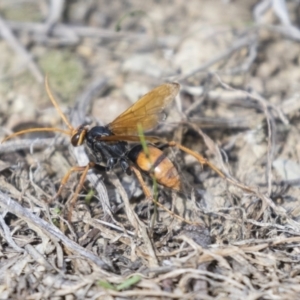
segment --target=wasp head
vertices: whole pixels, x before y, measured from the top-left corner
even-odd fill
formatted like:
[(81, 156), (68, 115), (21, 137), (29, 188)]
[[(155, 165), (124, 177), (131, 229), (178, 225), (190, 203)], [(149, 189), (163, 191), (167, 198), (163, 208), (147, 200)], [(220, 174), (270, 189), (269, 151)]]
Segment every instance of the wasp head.
[(71, 144), (75, 147), (79, 146), (83, 144), (85, 140), (87, 132), (88, 132), (89, 128), (86, 124), (82, 124), (84, 125), (81, 125), (77, 128), (74, 131), (71, 138)]

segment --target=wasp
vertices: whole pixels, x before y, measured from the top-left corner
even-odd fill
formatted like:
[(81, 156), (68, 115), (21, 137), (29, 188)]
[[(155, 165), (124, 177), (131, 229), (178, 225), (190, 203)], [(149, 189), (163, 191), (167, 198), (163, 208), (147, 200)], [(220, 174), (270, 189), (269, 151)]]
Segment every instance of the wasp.
[[(147, 143), (147, 154), (141, 143), (141, 137), (138, 129), (139, 125), (145, 132), (157, 126), (164, 116), (163, 111), (174, 99), (178, 94), (181, 86), (175, 82), (163, 84), (155, 88), (143, 96), (136, 102), (113, 121), (105, 126), (92, 126), (85, 124), (81, 125), (75, 129), (71, 124), (60, 108), (50, 89), (47, 76), (45, 82), (46, 91), (52, 103), (68, 128), (68, 130), (57, 128), (34, 128), (28, 129), (14, 133), (4, 139), (4, 141), (29, 132), (46, 131), (54, 131), (63, 133), (69, 135), (71, 144), (75, 147), (86, 145), (93, 159), (87, 166), (78, 166), (72, 167), (62, 179), (57, 195), (61, 193), (63, 187), (68, 180), (72, 172), (77, 171), (81, 171), (82, 173), (79, 184), (76, 189), (71, 202), (73, 205), (83, 185), (86, 176), (89, 169), (98, 165), (105, 166), (108, 171), (119, 165), (125, 173), (129, 175), (134, 172), (138, 179), (146, 196), (152, 197), (142, 177), (141, 172), (148, 174), (155, 178), (156, 182), (161, 185), (176, 191), (180, 191), (182, 187), (182, 183), (178, 172), (173, 163), (156, 144), (162, 142), (159, 138), (145, 135), (144, 138)], [(185, 152), (193, 156), (203, 165), (208, 165), (223, 178), (225, 175), (201, 155), (173, 141), (164, 144), (169, 147), (176, 147)]]

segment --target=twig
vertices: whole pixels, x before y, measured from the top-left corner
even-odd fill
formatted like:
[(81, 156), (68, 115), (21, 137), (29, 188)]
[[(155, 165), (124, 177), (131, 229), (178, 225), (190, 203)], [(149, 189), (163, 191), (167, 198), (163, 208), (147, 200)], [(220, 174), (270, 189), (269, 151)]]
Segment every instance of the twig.
[(210, 60), (198, 67), (192, 71), (182, 76), (179, 80), (185, 80), (190, 77), (196, 74), (205, 70), (219, 61), (229, 56), (234, 52), (242, 48), (253, 44), (256, 40), (256, 36), (252, 35), (251, 37), (247, 36), (240, 39), (236, 41), (233, 45)]
[[(258, 101), (248, 101), (251, 100), (256, 100), (258, 99), (253, 99), (253, 94), (251, 98), (248, 95), (245, 91), (234, 89), (226, 89), (227, 93), (216, 91), (212, 91), (208, 93), (207, 98), (208, 100), (212, 101), (216, 101), (220, 102), (234, 105), (238, 105), (247, 108), (259, 109), (262, 107), (257, 104)], [(289, 124), (289, 120), (287, 118), (284, 114), (281, 108), (269, 102), (264, 99), (267, 105), (267, 107), (273, 109), (276, 113), (278, 118), (281, 120), (283, 124), (287, 125)]]
[(138, 233), (138, 236), (143, 240), (145, 248), (147, 249), (147, 258), (149, 262), (149, 266), (152, 267), (157, 267), (158, 265), (158, 261), (154, 250), (153, 245), (150, 239), (146, 228), (144, 224), (140, 221), (138, 217), (132, 208), (131, 208), (127, 193), (126, 192), (124, 188), (115, 174), (110, 174), (110, 178), (112, 182), (117, 189), (121, 196), (124, 203), (124, 207), (129, 221)]
[[(138, 34), (130, 32), (118, 32), (111, 30), (101, 28), (82, 26), (73, 26), (62, 24), (57, 24), (52, 28), (51, 35), (60, 38), (64, 38), (68, 37), (70, 31), (79, 37), (105, 38), (108, 39), (118, 40), (121, 38), (132, 39), (130, 38), (138, 39), (148, 37), (144, 34)], [(37, 34), (39, 35), (47, 33), (47, 24), (42, 23), (28, 22), (24, 22), (8, 21), (7, 23), (9, 27), (13, 30), (20, 30), (24, 32)]]
[(270, 9), (272, 4), (272, 0), (264, 0), (259, 2), (254, 6), (253, 11), (254, 20), (258, 23), (261, 23), (262, 16)]
[(77, 98), (75, 102), (74, 110), (72, 111), (71, 116), (70, 118), (72, 123), (75, 127), (81, 125), (85, 120), (87, 109), (90, 105), (91, 102), (93, 98), (101, 92), (107, 84), (109, 80), (108, 78), (96, 78), (95, 80), (88, 85), (85, 89)]
[(48, 15), (46, 21), (47, 27), (48, 25), (49, 30), (51, 30), (51, 26), (52, 27), (58, 22), (62, 15), (65, 4), (65, 0), (51, 0), (49, 6)]
[(224, 72), (226, 74), (233, 75), (242, 73), (246, 73), (250, 68), (257, 57), (257, 52), (258, 44), (256, 40), (253, 42), (254, 43), (249, 45), (249, 53), (247, 57), (245, 59), (240, 66), (235, 67), (229, 70)]
[(50, 235), (55, 238), (60, 240), (67, 248), (94, 263), (98, 266), (102, 268), (107, 270), (111, 269), (111, 266), (89, 251), (66, 237), (58, 228), (48, 223), (34, 214), (28, 209), (23, 207), (17, 202), (11, 198), (0, 191), (0, 203), (2, 207), (22, 219), (26, 222), (33, 225), (38, 227), (38, 228), (43, 230), (45, 233)]
[(1, 214), (0, 215), (0, 227), (2, 227), (3, 231), (4, 237), (9, 245), (16, 251), (21, 253), (26, 252), (26, 251), (17, 245), (13, 239), (9, 228), (6, 223), (5, 224), (4, 218), (8, 211), (6, 210)]
[[(113, 229), (117, 231), (124, 232), (124, 228), (121, 227), (111, 223), (98, 219), (86, 220), (88, 219), (83, 219), (84, 222), (93, 226), (98, 223), (102, 225), (106, 226)], [(123, 233), (129, 236), (133, 236), (135, 235), (134, 232), (127, 230), (126, 231), (127, 232)]]
[(21, 56), (25, 63), (27, 64), (30, 71), (37, 81), (40, 83), (43, 81), (43, 76), (41, 72), (35, 63), (32, 57), (26, 50), (18, 41), (11, 31), (11, 29), (7, 26), (5, 21), (0, 17), (0, 34), (2, 38), (6, 40), (12, 49), (20, 56)]
[[(267, 101), (260, 96), (258, 95), (254, 95), (247, 92), (244, 92), (248, 97), (253, 99), (259, 102), (265, 115), (267, 123), (268, 129), (268, 138), (267, 159), (267, 168), (266, 172), (268, 189), (267, 195), (270, 196), (272, 187), (272, 165), (274, 154), (275, 134), (274, 129), (275, 131), (274, 121), (269, 111), (269, 106)], [(223, 82), (217, 74), (215, 74), (215, 75), (222, 86), (227, 89), (235, 91), (236, 89), (233, 88)]]
[(24, 248), (25, 248), (28, 254), (37, 262), (45, 267), (48, 271), (52, 271), (56, 269), (47, 261), (47, 260), (37, 249), (30, 244), (26, 244)]
[(286, 3), (286, 1), (282, 0), (265, 0), (256, 5), (254, 11), (254, 15), (257, 23), (262, 23), (261, 20), (269, 9), (272, 8), (275, 15), (277, 16), (281, 23), (281, 25), (264, 25), (263, 28), (266, 28), (271, 31), (279, 33), (288, 38), (298, 41), (300, 40), (300, 30), (294, 25), (292, 23)]
[[(195, 299), (194, 294), (190, 293), (182, 294), (180, 293), (168, 292), (160, 290), (153, 290), (149, 289), (139, 290), (135, 290), (117, 291), (110, 289), (105, 290), (107, 291), (101, 292), (100, 292), (94, 295), (93, 299), (99, 299), (103, 298), (109, 299), (108, 295), (113, 296), (117, 299), (123, 297), (129, 299), (129, 298), (133, 299), (136, 298), (145, 299), (149, 298), (164, 299), (187, 299), (185, 300)], [(204, 299), (206, 298), (201, 298)]]
[(212, 140), (212, 139), (207, 136), (203, 131), (193, 124), (187, 123), (190, 127), (198, 133), (203, 139), (207, 147), (216, 157), (218, 161), (221, 165), (221, 169), (219, 175), (223, 178), (229, 183), (247, 192), (253, 193), (255, 194), (257, 193), (255, 189), (256, 188), (249, 187), (240, 182), (236, 179), (231, 176), (228, 169), (224, 164), (221, 153), (219, 148)]
[(50, 138), (34, 139), (36, 140), (30, 139), (24, 139), (8, 141), (2, 144), (1, 142), (0, 147), (0, 154), (5, 153), (13, 152), (16, 151), (30, 148), (33, 149), (44, 149), (49, 147), (50, 146), (65, 146), (69, 145), (69, 141), (68, 139), (59, 137), (60, 138)]
[(286, 210), (280, 207), (276, 206), (274, 202), (267, 196), (259, 192), (257, 188), (249, 187), (240, 182), (231, 176), (228, 172), (227, 168), (225, 168), (222, 157), (220, 151), (218, 147), (208, 136), (203, 133), (200, 129), (193, 125), (188, 123), (189, 127), (190, 126), (203, 137), (204, 140), (206, 145), (210, 151), (214, 153), (218, 159), (219, 162), (222, 166), (221, 170), (219, 174), (219, 175), (222, 174), (221, 178), (223, 178), (229, 183), (247, 192), (251, 193), (255, 195), (260, 199), (261, 199), (263, 204), (259, 213), (258, 214), (258, 218), (259, 218), (266, 208), (268, 206), (272, 208), (275, 213), (286, 218), (291, 222), (291, 220), (287, 215)]
[[(85, 120), (86, 110), (90, 103), (93, 97), (101, 91), (108, 82), (108, 78), (101, 78), (94, 81), (79, 95), (76, 101), (75, 107), (72, 113), (71, 118), (71, 122), (75, 127), (81, 125)], [(105, 215), (108, 215), (112, 218), (111, 208), (106, 188), (102, 180), (99, 180), (99, 175), (97, 175), (93, 172), (88, 172), (87, 177), (88, 181), (94, 186), (100, 198), (100, 202), (102, 205)], [(71, 150), (75, 157), (79, 166), (84, 166), (89, 163), (89, 159), (83, 147), (76, 147), (78, 148), (71, 147)]]
[(281, 25), (276, 25), (278, 26), (272, 25), (266, 25), (265, 28), (273, 32), (279, 33), (280, 34), (287, 38), (291, 39), (297, 42), (299, 42), (300, 40), (300, 33), (299, 29), (292, 25), (291, 26)]

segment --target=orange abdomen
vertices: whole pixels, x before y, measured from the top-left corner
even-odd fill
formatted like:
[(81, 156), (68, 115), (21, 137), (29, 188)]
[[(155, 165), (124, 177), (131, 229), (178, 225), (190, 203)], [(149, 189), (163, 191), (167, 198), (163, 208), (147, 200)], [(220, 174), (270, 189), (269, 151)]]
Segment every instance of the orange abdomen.
[(158, 183), (166, 187), (176, 190), (180, 190), (181, 184), (179, 175), (174, 165), (168, 157), (166, 157), (162, 151), (154, 146), (148, 145), (149, 156), (147, 156), (143, 150), (141, 145), (138, 145), (129, 152), (128, 157), (143, 171), (153, 174), (156, 179)]

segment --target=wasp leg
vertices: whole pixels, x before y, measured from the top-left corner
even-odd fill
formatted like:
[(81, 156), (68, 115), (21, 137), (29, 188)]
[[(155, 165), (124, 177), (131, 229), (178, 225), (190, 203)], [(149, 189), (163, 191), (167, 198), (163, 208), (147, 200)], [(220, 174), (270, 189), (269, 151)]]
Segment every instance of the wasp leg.
[(240, 188), (245, 191), (253, 193), (255, 191), (254, 190), (236, 180), (225, 174), (220, 170), (213, 164), (203, 157), (203, 156), (196, 152), (175, 142), (176, 141), (172, 141), (167, 144), (171, 147), (176, 147), (184, 152), (191, 155), (198, 160), (200, 164), (209, 166), (212, 170), (216, 172), (220, 177), (224, 179), (231, 184), (232, 184)]
[(71, 167), (67, 173), (66, 173), (61, 181), (59, 189), (54, 197), (55, 200), (60, 194), (61, 194), (62, 190), (68, 181), (70, 177), (73, 172), (83, 172), (86, 168), (86, 166), (73, 166), (75, 167)]
[(110, 157), (107, 159), (107, 163), (106, 170), (107, 172), (111, 171), (116, 163), (116, 159), (112, 157)]
[(163, 205), (155, 200), (152, 196), (150, 191), (145, 182), (139, 170), (133, 166), (130, 166), (131, 169), (135, 174), (140, 184), (147, 199), (151, 200), (154, 203), (161, 208), (167, 212), (172, 216), (175, 218), (176, 218), (182, 222), (184, 222), (188, 224), (194, 225), (196, 224), (192, 222), (187, 220), (168, 209)]
[(130, 169), (129, 164), (127, 160), (128, 159), (122, 158), (120, 160), (120, 164), (122, 169), (126, 174), (130, 176), (131, 174), (131, 167)]
[(76, 202), (78, 195), (80, 192), (82, 188), (88, 172), (91, 167), (92, 169), (95, 165), (95, 163), (91, 162), (89, 164), (80, 168), (84, 168), (80, 170), (83, 171), (78, 184), (73, 196), (72, 197), (70, 201), (70, 203), (68, 215), (68, 219), (69, 223), (71, 223), (72, 211), (73, 213), (74, 206)]
[(142, 177), (141, 172), (136, 168), (132, 166), (130, 167), (131, 169), (135, 174), (140, 184), (147, 199), (152, 200), (153, 198), (150, 191), (149, 190), (145, 182)]
[(217, 173), (220, 177), (225, 179), (226, 177), (226, 175), (213, 164), (203, 157), (203, 156), (196, 152), (175, 142), (176, 141), (172, 141), (167, 144), (171, 147), (176, 147), (184, 152), (191, 155), (198, 160), (200, 164), (209, 166), (209, 167)]

